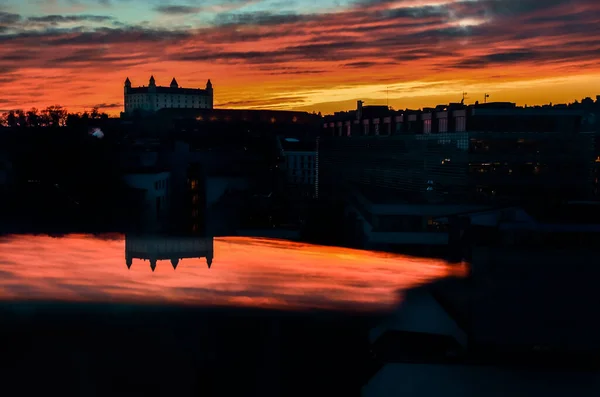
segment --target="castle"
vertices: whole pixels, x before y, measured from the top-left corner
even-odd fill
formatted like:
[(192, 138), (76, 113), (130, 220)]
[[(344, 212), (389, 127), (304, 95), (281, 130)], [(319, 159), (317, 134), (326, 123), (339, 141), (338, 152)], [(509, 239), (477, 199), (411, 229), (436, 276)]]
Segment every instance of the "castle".
[(132, 87), (131, 81), (127, 78), (124, 85), (124, 113), (131, 113), (135, 111), (152, 112), (166, 108), (180, 108), (213, 109), (213, 88), (210, 79), (207, 82), (206, 89), (181, 88), (174, 77), (169, 87), (157, 86), (154, 77), (151, 75), (148, 86), (136, 87)]

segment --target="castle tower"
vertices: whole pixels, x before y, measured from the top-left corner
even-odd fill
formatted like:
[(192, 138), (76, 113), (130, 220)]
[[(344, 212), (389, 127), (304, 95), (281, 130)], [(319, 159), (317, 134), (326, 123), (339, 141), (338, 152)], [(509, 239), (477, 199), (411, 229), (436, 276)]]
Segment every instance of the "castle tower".
[(211, 109), (213, 108), (213, 87), (211, 82), (209, 78), (206, 84), (206, 90), (208, 94), (209, 97), (208, 100), (209, 101), (208, 108)]
[(177, 82), (175, 78), (173, 78), (171, 84), (170, 83), (170, 88), (177, 88), (179, 87)]
[(131, 82), (128, 77), (127, 77), (124, 84), (124, 90), (125, 94), (127, 94), (132, 86)]
[(155, 78), (154, 80), (153, 74), (150, 78), (149, 83), (149, 87), (156, 87)]

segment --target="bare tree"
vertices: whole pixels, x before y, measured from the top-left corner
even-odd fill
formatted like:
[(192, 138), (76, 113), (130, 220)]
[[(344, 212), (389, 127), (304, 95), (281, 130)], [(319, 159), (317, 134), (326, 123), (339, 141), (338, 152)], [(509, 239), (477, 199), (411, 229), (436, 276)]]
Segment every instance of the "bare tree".
[(27, 119), (27, 126), (32, 127), (39, 127), (41, 124), (41, 118), (39, 112), (37, 108), (32, 108), (26, 113)]
[(65, 126), (68, 114), (66, 109), (59, 105), (51, 106), (46, 108), (43, 112), (46, 116), (50, 125), (54, 127)]
[(7, 121), (7, 126), (13, 128), (17, 126), (17, 118), (14, 111), (12, 109), (8, 114), (6, 119)]
[(16, 113), (17, 121), (18, 126), (23, 128), (26, 127), (27, 127), (27, 118), (26, 114), (22, 109), (21, 111), (20, 109), (15, 112)]

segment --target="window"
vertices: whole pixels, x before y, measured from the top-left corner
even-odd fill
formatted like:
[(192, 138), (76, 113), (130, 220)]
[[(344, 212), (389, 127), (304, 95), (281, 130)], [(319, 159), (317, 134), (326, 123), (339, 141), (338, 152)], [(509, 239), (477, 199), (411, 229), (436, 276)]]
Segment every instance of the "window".
[(463, 116), (457, 116), (459, 117), (455, 117), (455, 131), (458, 132), (462, 132), (466, 131), (466, 118)]
[(397, 122), (395, 126), (395, 128), (396, 134), (400, 134), (402, 130), (402, 123), (398, 122)]
[(430, 134), (431, 132), (431, 119), (427, 119), (429, 120), (423, 120), (423, 133), (426, 134)]
[(438, 131), (441, 133), (449, 131), (448, 130), (448, 122), (447, 118), (441, 118), (437, 121), (439, 121), (438, 127)]

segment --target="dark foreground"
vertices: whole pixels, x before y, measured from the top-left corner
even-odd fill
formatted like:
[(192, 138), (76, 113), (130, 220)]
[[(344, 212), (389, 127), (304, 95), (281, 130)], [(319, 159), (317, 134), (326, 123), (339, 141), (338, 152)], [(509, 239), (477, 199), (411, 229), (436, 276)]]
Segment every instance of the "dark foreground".
[(235, 395), (239, 396), (360, 395), (368, 360), (368, 328), (376, 321), (375, 317), (360, 317), (338, 313), (287, 313), (272, 311), (232, 309), (196, 309), (172, 307), (41, 303), (4, 303), (0, 308), (1, 383), (4, 395), (37, 395), (41, 393), (65, 396), (178, 396)]

